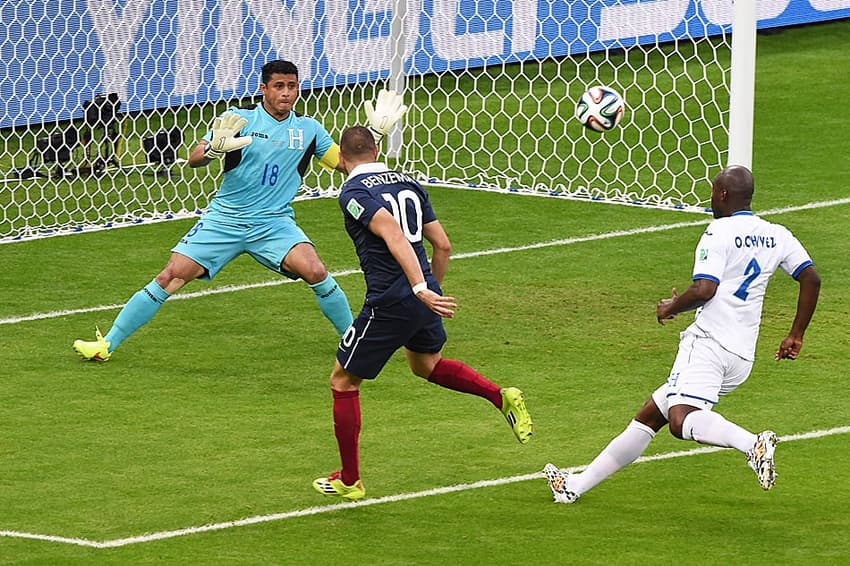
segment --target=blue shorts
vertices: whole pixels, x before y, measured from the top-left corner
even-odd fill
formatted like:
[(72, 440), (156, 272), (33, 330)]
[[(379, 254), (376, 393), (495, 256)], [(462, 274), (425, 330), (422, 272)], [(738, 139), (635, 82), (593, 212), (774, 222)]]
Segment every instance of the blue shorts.
[(297, 275), (280, 269), (282, 262), (291, 249), (299, 243), (313, 244), (290, 216), (275, 217), (259, 221), (222, 221), (205, 215), (194, 226), (171, 250), (189, 258), (205, 268), (206, 273), (200, 278), (210, 280), (228, 263), (242, 253), (247, 253), (260, 263), (271, 270), (293, 279), (298, 279)]
[(366, 305), (342, 337), (337, 350), (337, 359), (342, 366), (353, 375), (365, 379), (375, 379), (392, 355), (402, 346), (416, 353), (439, 353), (446, 341), (446, 335), (441, 317), (433, 312), (412, 294), (410, 297), (388, 307), (373, 307)]

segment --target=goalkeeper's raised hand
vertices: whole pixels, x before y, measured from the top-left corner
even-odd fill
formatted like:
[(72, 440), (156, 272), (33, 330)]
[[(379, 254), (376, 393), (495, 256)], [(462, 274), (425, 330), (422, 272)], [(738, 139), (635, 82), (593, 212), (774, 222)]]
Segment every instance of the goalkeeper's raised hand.
[(252, 137), (236, 137), (239, 132), (247, 123), (246, 119), (232, 112), (226, 112), (221, 116), (216, 118), (213, 122), (211, 130), (211, 138), (207, 146), (204, 151), (204, 157), (210, 159), (219, 158), (226, 153), (249, 145), (252, 141)]
[(364, 101), (364, 107), (369, 124), (369, 128), (373, 134), (376, 143), (379, 143), (382, 139), (402, 117), (405, 113), (408, 107), (403, 104), (403, 97), (394, 91), (382, 89), (378, 94), (374, 107), (371, 101)]

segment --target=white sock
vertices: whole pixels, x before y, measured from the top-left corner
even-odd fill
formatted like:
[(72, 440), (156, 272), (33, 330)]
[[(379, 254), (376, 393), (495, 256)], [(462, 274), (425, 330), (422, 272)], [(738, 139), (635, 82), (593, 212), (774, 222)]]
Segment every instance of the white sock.
[(756, 441), (756, 435), (725, 419), (722, 415), (706, 410), (696, 410), (688, 414), (682, 422), (682, 435), (684, 439), (692, 439), (699, 443), (722, 447), (730, 447), (735, 448), (745, 453), (753, 447)]
[(597, 456), (590, 464), (585, 471), (579, 474), (572, 474), (566, 488), (580, 495), (591, 489), (624, 467), (636, 460), (646, 449), (655, 435), (655, 430), (639, 422), (632, 420), (621, 434), (613, 439)]

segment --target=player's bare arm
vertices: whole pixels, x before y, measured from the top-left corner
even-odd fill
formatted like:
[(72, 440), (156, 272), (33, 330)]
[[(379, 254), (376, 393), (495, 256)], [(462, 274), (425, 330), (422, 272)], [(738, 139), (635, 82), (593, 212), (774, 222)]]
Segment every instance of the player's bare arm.
[(678, 295), (675, 288), (673, 288), (669, 299), (662, 299), (658, 304), (656, 308), (657, 319), (660, 324), (664, 324), (664, 320), (668, 320), (674, 318), (677, 314), (698, 308), (710, 300), (716, 292), (718, 284), (708, 279), (697, 279), (688, 287), (684, 293)]
[(451, 250), (451, 244), (445, 231), (437, 220), (423, 225), (423, 236), (432, 245), (431, 264), (431, 269), (432, 273), (438, 282), (442, 285), (448, 266)]
[(204, 166), (210, 163), (212, 160), (205, 156), (205, 151), (208, 144), (206, 141), (201, 141), (192, 149), (188, 158), (187, 162), (190, 167), (195, 168)]
[(431, 310), (442, 317), (451, 318), (457, 305), (454, 298), (437, 294), (426, 287), (420, 288), (426, 281), (413, 247), (407, 239), (393, 216), (388, 211), (381, 209), (373, 216), (368, 226), (370, 231), (384, 240), (389, 250), (404, 272), (417, 297)]
[(775, 360), (788, 359), (793, 360), (797, 358), (802, 347), (804, 334), (814, 313), (818, 299), (821, 282), (820, 277), (814, 266), (809, 265), (798, 276), (799, 290), (796, 314), (789, 334), (784, 338), (775, 354)]

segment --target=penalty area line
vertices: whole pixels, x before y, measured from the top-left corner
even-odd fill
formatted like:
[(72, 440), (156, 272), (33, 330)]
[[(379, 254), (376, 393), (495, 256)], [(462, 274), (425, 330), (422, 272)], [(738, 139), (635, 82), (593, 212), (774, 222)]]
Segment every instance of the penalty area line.
[[(549, 241), (511, 247), (506, 247), (455, 254), (451, 255), (452, 260), (472, 258), (499, 254), (519, 252), (550, 247), (571, 245), (575, 244), (643, 234), (660, 232), (708, 224), (712, 220), (710, 217), (697, 220), (644, 227)], [(98, 312), (122, 309), (123, 304), (109, 304), (84, 308), (70, 309), (3, 318), (0, 318), (0, 325), (5, 325)], [(201, 297), (281, 285), (296, 282), (289, 279), (277, 279), (263, 282), (239, 285), (232, 285), (192, 292), (179, 293), (170, 297), (169, 301), (192, 299)], [(758, 211), (757, 215), (764, 216), (778, 215), (792, 212), (850, 204), (850, 198), (810, 203), (802, 205)], [(358, 269), (349, 269), (331, 273), (335, 277), (342, 277), (362, 272)]]
[[(94, 541), (82, 538), (57, 536), (6, 530), (0, 530), (0, 537), (31, 539), (101, 549), (114, 548), (240, 527), (315, 515), (351, 509), (391, 503), (509, 484), (531, 480), (542, 479), (546, 476), (541, 472), (526, 474), (490, 480), (486, 480), (382, 497), (373, 499), (313, 507), (287, 512), (249, 517), (241, 519), (185, 528), (104, 541)], [(726, 448), (708, 446), (688, 450), (663, 453), (638, 458), (633, 464), (644, 463), (730, 450)], [(780, 443), (813, 439), (850, 433), (850, 425), (790, 435), (779, 436)], [(563, 469), (576, 472), (584, 471), (587, 465)]]

